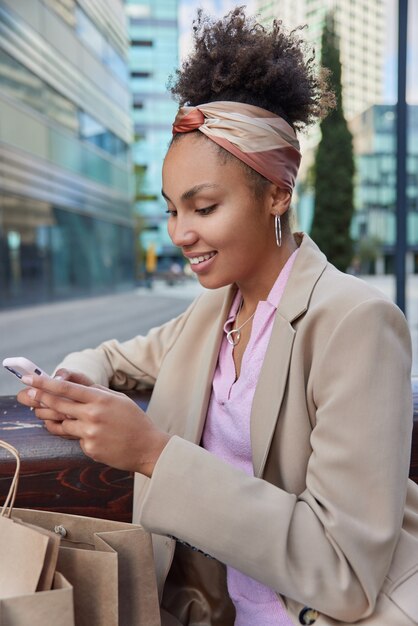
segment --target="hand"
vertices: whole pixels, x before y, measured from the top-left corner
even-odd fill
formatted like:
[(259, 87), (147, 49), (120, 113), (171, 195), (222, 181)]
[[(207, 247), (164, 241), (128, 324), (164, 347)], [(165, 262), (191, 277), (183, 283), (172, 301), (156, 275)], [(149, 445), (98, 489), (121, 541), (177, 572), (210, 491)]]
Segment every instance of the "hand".
[(21, 380), (32, 388), (25, 392), (28, 397), (40, 404), (52, 414), (59, 414), (66, 417), (61, 422), (45, 418), (45, 426), (51, 434), (74, 437), (80, 440), (81, 447), (85, 454), (98, 461), (119, 469), (138, 472), (150, 477), (156, 462), (171, 437), (157, 428), (143, 411), (126, 395), (98, 385), (87, 386), (65, 380), (51, 379), (40, 377), (25, 377)]
[[(39, 418), (45, 420), (54, 420), (60, 422), (64, 420), (66, 416), (49, 409), (41, 407), (40, 403), (35, 400), (27, 394), (28, 389), (26, 388), (17, 394), (17, 400), (22, 404), (28, 406), (33, 410), (35, 409), (35, 415)], [(80, 372), (71, 371), (63, 368), (60, 368), (55, 374), (54, 378), (57, 379), (67, 380), (73, 382), (83, 385), (90, 386), (94, 384), (94, 382), (84, 374)], [(68, 436), (69, 439), (73, 439), (73, 437)]]

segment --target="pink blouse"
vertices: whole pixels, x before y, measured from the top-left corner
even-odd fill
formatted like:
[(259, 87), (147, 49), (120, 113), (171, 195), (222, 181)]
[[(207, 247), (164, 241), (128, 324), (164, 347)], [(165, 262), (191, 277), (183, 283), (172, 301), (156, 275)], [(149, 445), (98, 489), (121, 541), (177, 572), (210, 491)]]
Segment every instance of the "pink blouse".
[[(225, 335), (222, 342), (212, 386), (212, 392), (202, 439), (202, 444), (204, 448), (248, 474), (253, 475), (252, 457), (250, 435), (250, 417), (253, 398), (270, 337), (276, 312), (298, 251), (296, 250), (290, 257), (276, 280), (266, 300), (259, 302), (252, 323), (251, 335), (242, 359), (240, 376), (237, 380), (233, 358), (233, 346), (226, 340), (226, 333), (232, 328), (241, 299), (241, 293), (237, 293), (224, 327)], [(294, 626), (276, 593), (271, 589), (231, 567), (227, 567), (227, 577), (228, 591), (236, 609), (235, 626)]]

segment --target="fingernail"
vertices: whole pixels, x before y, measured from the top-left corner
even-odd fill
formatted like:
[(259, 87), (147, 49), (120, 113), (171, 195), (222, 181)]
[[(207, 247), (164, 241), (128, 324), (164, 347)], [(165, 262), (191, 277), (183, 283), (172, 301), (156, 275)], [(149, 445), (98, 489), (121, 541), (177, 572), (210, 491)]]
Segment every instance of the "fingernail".
[(25, 384), (31, 386), (33, 383), (33, 378), (32, 376), (28, 376), (24, 375), (26, 376), (22, 376), (21, 381)]
[(65, 379), (61, 376), (54, 376), (54, 380), (56, 380), (61, 381)]
[(29, 389), (27, 393), (27, 395), (31, 398), (35, 398), (36, 394), (36, 390), (34, 389)]
[(30, 409), (30, 411), (34, 411), (34, 408), (36, 407), (31, 406)]

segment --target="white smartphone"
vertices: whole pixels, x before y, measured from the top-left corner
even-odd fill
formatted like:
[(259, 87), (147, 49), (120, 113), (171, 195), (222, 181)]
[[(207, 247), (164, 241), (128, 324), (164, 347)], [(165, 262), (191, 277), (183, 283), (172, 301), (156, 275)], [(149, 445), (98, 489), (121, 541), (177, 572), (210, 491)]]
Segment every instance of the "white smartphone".
[(49, 377), (42, 369), (28, 359), (24, 357), (11, 357), (3, 360), (2, 365), (9, 371), (15, 375), (20, 379), (24, 376), (43, 375)]

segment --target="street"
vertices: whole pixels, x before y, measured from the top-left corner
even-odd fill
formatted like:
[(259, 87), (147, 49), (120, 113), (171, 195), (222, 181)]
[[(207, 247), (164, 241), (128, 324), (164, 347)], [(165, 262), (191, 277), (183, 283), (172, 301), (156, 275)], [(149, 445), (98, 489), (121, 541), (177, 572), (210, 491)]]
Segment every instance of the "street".
[[(64, 356), (69, 352), (95, 346), (107, 339), (116, 338), (122, 341), (129, 339), (138, 334), (142, 334), (181, 313), (202, 289), (197, 282), (182, 283), (176, 286), (168, 286), (164, 283), (157, 282), (152, 290), (137, 288), (127, 292), (98, 297), (67, 301), (0, 312), (0, 359), (11, 356), (24, 356), (33, 361), (46, 371), (51, 372)], [(418, 276), (410, 276), (408, 287), (408, 318), (412, 336), (414, 357), (413, 373), (418, 376)], [(0, 395), (14, 395), (21, 387), (19, 381), (4, 369), (0, 367)], [(395, 285), (394, 278), (390, 276), (365, 277), (371, 283), (393, 298)]]
[[(123, 341), (140, 334), (144, 334), (151, 328), (159, 325), (181, 313), (202, 289), (196, 282), (171, 287), (157, 283), (152, 290), (138, 288), (131, 291), (104, 296), (74, 300), (4, 311), (0, 312), (0, 361), (9, 356), (24, 356), (34, 362), (47, 372), (51, 372), (64, 356), (70, 352), (97, 345), (107, 339), (114, 338)], [(21, 383), (10, 373), (0, 366), (0, 396), (15, 394), (21, 387)]]

